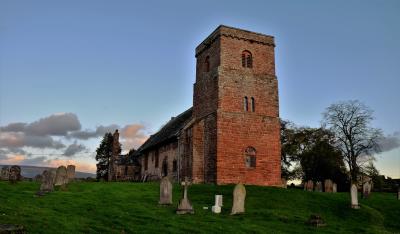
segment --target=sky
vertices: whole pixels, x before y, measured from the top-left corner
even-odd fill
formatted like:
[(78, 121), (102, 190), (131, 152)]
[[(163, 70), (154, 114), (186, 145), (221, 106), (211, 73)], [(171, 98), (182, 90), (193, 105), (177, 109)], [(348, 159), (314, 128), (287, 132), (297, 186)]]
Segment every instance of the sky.
[(194, 50), (219, 24), (227, 25), (275, 36), (276, 70), (279, 84), (280, 117), (301, 126), (319, 127), (321, 122), (322, 113), (330, 104), (340, 101), (358, 99), (375, 111), (373, 126), (382, 129), (390, 144), (377, 157), (376, 164), (381, 173), (393, 177), (400, 178), (400, 43), (400, 1), (390, 0), (288, 1), (114, 1), (91, 0), (85, 1), (39, 1), (3, 0), (0, 4), (0, 164), (48, 165), (53, 166), (69, 163), (77, 164), (77, 170), (95, 172), (94, 152), (105, 132), (119, 128), (124, 151), (136, 148), (170, 119), (192, 106), (193, 84), (195, 80), (195, 63)]

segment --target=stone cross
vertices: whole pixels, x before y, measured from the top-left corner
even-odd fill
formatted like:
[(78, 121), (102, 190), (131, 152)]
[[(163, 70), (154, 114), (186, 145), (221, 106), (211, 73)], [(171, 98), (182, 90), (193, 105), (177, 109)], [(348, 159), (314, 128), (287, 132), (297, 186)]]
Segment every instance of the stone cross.
[(352, 184), (351, 187), (350, 191), (351, 199), (351, 208), (355, 209), (359, 209), (360, 208), (358, 202), (358, 193), (357, 186), (356, 184)]
[(236, 185), (233, 192), (233, 204), (231, 214), (232, 215), (243, 213), (245, 212), (245, 206), (246, 190), (244, 185), (240, 183)]
[(215, 213), (219, 213), (221, 212), (221, 208), (223, 205), (223, 196), (221, 195), (215, 195), (215, 204), (216, 205), (212, 206), (212, 212)]
[(159, 204), (162, 205), (168, 205), (172, 204), (172, 184), (167, 176), (163, 178), (160, 183), (160, 193)]
[(186, 176), (185, 179), (181, 184), (184, 188), (183, 193), (183, 197), (180, 201), (176, 212), (178, 214), (194, 214), (194, 210), (187, 196), (187, 190), (189, 185), (190, 187), (191, 183)]

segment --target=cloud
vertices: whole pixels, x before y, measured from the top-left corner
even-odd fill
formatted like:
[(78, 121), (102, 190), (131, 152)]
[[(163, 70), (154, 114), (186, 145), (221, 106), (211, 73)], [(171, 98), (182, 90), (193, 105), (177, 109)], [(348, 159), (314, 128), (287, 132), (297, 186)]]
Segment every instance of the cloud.
[(25, 133), (26, 135), (39, 136), (65, 136), (72, 131), (76, 131), (81, 129), (81, 125), (79, 121), (77, 116), (73, 113), (60, 113), (58, 114), (54, 114), (40, 119), (31, 123), (23, 123), (19, 122), (10, 124), (6, 126), (0, 128), (1, 131), (8, 132), (16, 132)]
[(83, 140), (87, 140), (91, 138), (95, 138), (104, 136), (106, 132), (113, 132), (117, 129), (119, 129), (119, 126), (115, 124), (110, 124), (112, 125), (105, 126), (101, 125), (96, 128), (96, 130), (87, 130), (71, 132), (68, 136), (69, 138), (73, 138)]
[(400, 147), (400, 132), (395, 132), (394, 134), (382, 137), (379, 141), (378, 143), (380, 148), (380, 151), (383, 152), (389, 151), (396, 148)]
[(19, 132), (0, 132), (0, 147), (4, 147), (9, 149), (9, 151), (14, 152), (18, 152), (18, 151), (22, 152), (20, 148), (23, 147), (45, 148), (60, 149), (66, 146), (60, 141), (55, 140), (49, 136), (37, 136), (27, 135), (23, 133)]
[(144, 132), (145, 128), (144, 125), (138, 124), (130, 124), (132, 125), (127, 125), (121, 129), (120, 133), (122, 146), (124, 150), (129, 150), (133, 148), (137, 149), (137, 148), (145, 142), (148, 138), (148, 137)]
[(65, 150), (63, 155), (65, 156), (69, 156), (69, 157), (74, 155), (87, 149), (86, 148), (85, 146), (81, 144), (77, 144), (76, 140), (74, 143), (68, 146)]

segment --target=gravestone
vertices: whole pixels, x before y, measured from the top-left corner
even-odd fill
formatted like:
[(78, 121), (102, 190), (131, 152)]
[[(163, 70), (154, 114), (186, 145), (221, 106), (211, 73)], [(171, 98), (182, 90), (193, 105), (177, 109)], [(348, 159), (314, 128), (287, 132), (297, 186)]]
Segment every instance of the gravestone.
[(54, 188), (53, 180), (54, 174), (50, 172), (52, 171), (45, 170), (42, 174), (42, 181), (38, 195), (41, 195), (45, 193), (51, 192), (55, 189)]
[(370, 196), (371, 188), (371, 184), (369, 182), (365, 182), (363, 185), (363, 198), (368, 198)]
[(337, 193), (337, 185), (338, 184), (334, 183), (332, 185), (332, 191), (333, 193)]
[(12, 165), (9, 171), (9, 180), (11, 183), (15, 183), (21, 180), (21, 168), (18, 166), (14, 165), (13, 167)]
[(168, 205), (172, 204), (172, 184), (167, 176), (163, 178), (160, 183), (160, 193), (159, 204), (162, 205)]
[(57, 186), (61, 186), (64, 185), (68, 183), (67, 170), (65, 166), (61, 166), (57, 168), (56, 175), (55, 183), (53, 183)]
[(233, 204), (231, 214), (232, 215), (243, 213), (245, 212), (245, 205), (246, 191), (245, 186), (241, 183), (240, 183), (236, 185), (233, 192)]
[(313, 191), (314, 185), (313, 181), (311, 180), (310, 179), (307, 183), (306, 189), (308, 190), (306, 191)]
[(191, 183), (189, 182), (187, 177), (185, 177), (185, 182), (184, 180), (181, 184), (184, 188), (183, 193), (183, 197), (180, 201), (176, 212), (178, 214), (194, 214), (194, 210), (187, 196), (187, 190), (189, 185), (191, 185)]
[(50, 171), (48, 172), (52, 173), (53, 183), (54, 185), (56, 180), (57, 169), (53, 168), (52, 168), (48, 170)]
[(315, 191), (319, 192), (323, 192), (322, 186), (322, 182), (318, 181), (317, 180), (315, 187)]
[(400, 188), (398, 188), (397, 197), (398, 200), (400, 200)]
[(284, 178), (281, 179), (282, 183), (282, 188), (287, 188), (287, 180)]
[(221, 208), (223, 205), (223, 196), (221, 195), (215, 195), (215, 203), (213, 207), (212, 205), (212, 212), (215, 213), (219, 213), (221, 212)]
[(9, 168), (8, 166), (4, 166), (3, 168), (2, 166), (0, 177), (1, 180), (8, 180), (9, 178)]
[(68, 165), (67, 168), (67, 177), (69, 182), (74, 180), (75, 178), (75, 165)]
[(332, 180), (328, 179), (327, 178), (324, 182), (325, 192), (326, 192), (330, 193), (333, 192), (333, 184)]
[(358, 192), (356, 184), (352, 184), (351, 187), (350, 191), (351, 199), (351, 208), (355, 209), (359, 209), (360, 208), (358, 202)]

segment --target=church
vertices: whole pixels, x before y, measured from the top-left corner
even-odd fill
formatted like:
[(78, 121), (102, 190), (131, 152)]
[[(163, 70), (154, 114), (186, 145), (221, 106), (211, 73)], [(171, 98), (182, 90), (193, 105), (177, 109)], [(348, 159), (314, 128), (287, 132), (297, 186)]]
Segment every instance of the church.
[[(275, 74), (274, 37), (249, 31), (221, 25), (214, 30), (195, 50), (196, 64), (196, 80), (194, 85), (193, 102), (193, 107), (173, 118), (134, 152), (132, 156), (137, 165), (136, 175), (131, 175), (144, 181), (158, 180), (164, 176), (168, 176), (179, 182), (187, 176), (193, 183), (206, 183), (225, 184), (242, 183), (252, 185), (277, 186), (281, 185), (281, 157), (278, 88), (277, 78)], [(120, 168), (122, 175), (124, 170)]]

